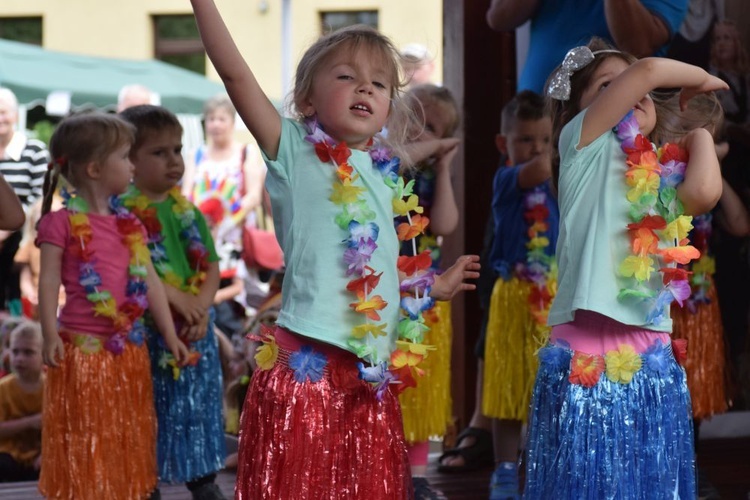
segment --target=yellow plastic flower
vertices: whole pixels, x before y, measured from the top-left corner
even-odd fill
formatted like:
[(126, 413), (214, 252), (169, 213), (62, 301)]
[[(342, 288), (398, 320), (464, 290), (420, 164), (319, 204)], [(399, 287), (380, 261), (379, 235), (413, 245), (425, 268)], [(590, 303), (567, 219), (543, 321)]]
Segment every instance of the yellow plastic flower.
[(703, 273), (711, 275), (715, 273), (715, 259), (705, 254), (700, 257), (700, 259), (692, 264), (692, 271), (696, 274), (703, 274)]
[(610, 351), (605, 355), (606, 367), (606, 374), (609, 380), (617, 383), (621, 383), (625, 384), (630, 383), (634, 375), (642, 367), (642, 360), (640, 356), (631, 345), (623, 344), (615, 351)]
[(373, 337), (384, 336), (387, 334), (385, 330), (387, 323), (376, 324), (372, 323), (363, 323), (352, 328), (352, 336), (358, 339), (364, 338), (367, 334), (371, 334)]
[(269, 338), (271, 339), (264, 343), (256, 349), (255, 360), (259, 369), (264, 370), (270, 370), (276, 362), (278, 355), (278, 347), (274, 338)]
[(548, 238), (543, 236), (538, 236), (540, 237), (535, 237), (529, 240), (530, 241), (526, 244), (527, 248), (532, 250), (537, 249), (543, 249), (549, 246), (550, 243)]
[(99, 301), (93, 308), (95, 316), (103, 316), (112, 318), (116, 316), (117, 312), (117, 306), (114, 299), (110, 297), (110, 299)]
[(333, 192), (330, 199), (334, 204), (350, 204), (356, 202), (360, 194), (365, 189), (358, 186), (352, 185), (352, 180), (347, 180), (343, 182), (335, 182), (333, 185)]
[(627, 184), (634, 188), (627, 192), (627, 199), (632, 203), (636, 202), (645, 194), (657, 195), (660, 182), (660, 177), (658, 174), (642, 169), (627, 172)]
[(692, 216), (681, 215), (673, 221), (669, 223), (663, 233), (666, 238), (680, 241), (686, 238), (689, 232), (693, 229), (692, 220)]
[(434, 351), (438, 348), (435, 346), (412, 342), (409, 341), (397, 340), (396, 345), (399, 350), (406, 351), (419, 355), (426, 357), (430, 351)]
[(653, 266), (654, 261), (649, 256), (640, 256), (630, 255), (620, 264), (619, 272), (622, 276), (627, 277), (635, 276), (638, 281), (645, 281), (649, 279), (652, 272), (655, 270)]
[(408, 215), (411, 211), (421, 214), (423, 211), (423, 207), (419, 206), (419, 200), (418, 196), (413, 194), (406, 199), (407, 200), (394, 198), (392, 202), (394, 213), (398, 215), (404, 216)]

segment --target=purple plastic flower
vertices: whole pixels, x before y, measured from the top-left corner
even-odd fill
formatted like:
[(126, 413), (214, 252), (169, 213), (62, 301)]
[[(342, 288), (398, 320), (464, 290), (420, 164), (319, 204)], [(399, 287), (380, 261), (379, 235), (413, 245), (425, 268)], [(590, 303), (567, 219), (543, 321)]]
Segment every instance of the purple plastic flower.
[(673, 299), (677, 301), (680, 306), (682, 306), (684, 301), (690, 297), (691, 293), (691, 288), (689, 284), (688, 280), (673, 280), (665, 287), (673, 297)]
[(104, 345), (105, 349), (111, 352), (116, 355), (120, 355), (124, 351), (125, 345), (125, 337), (120, 334), (114, 334), (106, 341)]
[(305, 140), (310, 143), (314, 144), (322, 142), (325, 143), (331, 143), (330, 137), (320, 128), (318, 124), (317, 119), (314, 118), (306, 120), (306, 124), (307, 128), (311, 133), (305, 137)]
[(400, 290), (405, 292), (408, 291), (414, 291), (420, 294), (425, 294), (428, 289), (434, 284), (435, 278), (435, 272), (432, 270), (428, 270), (424, 271), (419, 271), (412, 275), (403, 279), (400, 284)]
[(371, 367), (367, 367), (361, 362), (357, 364), (359, 372), (359, 378), (375, 385), (376, 396), (378, 400), (381, 400), (389, 384), (396, 382), (396, 378), (387, 368), (387, 363), (383, 362)]
[(661, 165), (661, 186), (675, 187), (684, 180), (684, 173), (686, 168), (686, 164), (687, 163), (675, 160), (671, 160)]
[(538, 205), (545, 205), (547, 196), (545, 192), (540, 188), (537, 187), (527, 193), (524, 197), (523, 203), (525, 208), (528, 209), (532, 208)]
[(356, 248), (348, 248), (344, 253), (344, 261), (348, 267), (346, 273), (347, 277), (353, 274), (362, 274), (364, 268), (369, 262), (374, 251), (377, 247), (376, 243), (371, 239), (366, 240), (361, 240)]
[(635, 139), (640, 132), (639, 125), (631, 109), (615, 128), (615, 130), (617, 137), (622, 143), (622, 148), (633, 148), (635, 144)]
[(327, 358), (324, 354), (316, 352), (309, 346), (302, 346), (300, 350), (293, 353), (289, 357), (288, 361), (289, 365), (294, 371), (294, 376), (296, 381), (301, 384), (308, 379), (312, 382), (317, 382), (322, 378), (325, 367), (327, 363)]

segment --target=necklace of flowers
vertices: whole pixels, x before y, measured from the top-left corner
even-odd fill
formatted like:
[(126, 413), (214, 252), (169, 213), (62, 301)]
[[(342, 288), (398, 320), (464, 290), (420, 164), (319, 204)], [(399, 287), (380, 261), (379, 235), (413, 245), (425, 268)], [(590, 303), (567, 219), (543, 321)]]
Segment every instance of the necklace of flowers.
[(434, 281), (429, 250), (417, 253), (415, 237), (423, 233), (429, 222), (428, 218), (423, 216), (418, 197), (413, 191), (414, 181), (405, 182), (398, 174), (400, 162), (385, 146), (371, 142), (368, 150), (374, 165), (382, 175), (385, 184), (394, 191), (393, 203), (394, 217), (406, 217), (406, 221), (395, 227), (399, 241), (412, 241), (413, 256), (400, 256), (397, 262), (398, 269), (405, 277), (400, 283), (401, 299), (397, 346), (388, 360), (379, 359), (377, 351), (370, 343), (373, 338), (387, 335), (388, 324), (380, 321), (379, 311), (388, 305), (380, 295), (374, 293), (382, 274), (368, 264), (378, 246), (377, 241), (380, 229), (375, 222), (376, 215), (361, 195), (366, 189), (358, 182), (359, 176), (348, 162), (352, 152), (344, 142), (338, 144), (320, 128), (315, 120), (306, 121), (309, 133), (305, 140), (313, 144), (319, 160), (336, 167), (330, 200), (341, 209), (334, 222), (345, 232), (343, 260), (346, 276), (351, 278), (345, 289), (357, 298), (350, 306), (357, 313), (363, 316), (363, 322), (353, 327), (348, 344), (358, 357), (370, 365), (359, 364), (360, 377), (375, 385), (378, 396), (382, 396), (383, 392), (390, 383), (399, 382), (398, 391), (416, 385), (414, 374), (422, 375), (418, 365), (433, 347), (421, 344), (428, 329), (423, 314), (435, 304), (429, 293)]
[(94, 315), (110, 318), (113, 324), (114, 332), (104, 343), (104, 348), (117, 356), (123, 352), (126, 340), (136, 345), (141, 345), (144, 340), (144, 326), (141, 317), (148, 306), (146, 295), (147, 289), (146, 280), (147, 270), (145, 264), (150, 257), (143, 236), (141, 224), (121, 203), (117, 197), (111, 197), (109, 201), (111, 210), (115, 215), (117, 229), (130, 253), (130, 259), (128, 269), (129, 276), (126, 289), (126, 301), (119, 306), (110, 291), (101, 288), (102, 279), (95, 266), (97, 260), (89, 245), (93, 239), (93, 232), (88, 215), (89, 207), (85, 199), (70, 194), (64, 188), (62, 194), (65, 206), (70, 213), (71, 235), (79, 242), (74, 254), (80, 259), (79, 270), (79, 283), (85, 290), (87, 299), (93, 304)]
[(549, 209), (546, 204), (547, 196), (543, 189), (538, 186), (524, 193), (523, 204), (525, 210), (524, 217), (529, 225), (527, 233), (529, 240), (526, 244), (527, 249), (526, 262), (516, 265), (516, 274), (532, 284), (528, 298), (531, 313), (538, 328), (546, 329), (548, 315), (552, 300), (552, 295), (549, 289), (549, 283), (554, 277), (556, 273), (555, 259), (545, 252), (550, 245), (550, 241), (547, 233), (549, 229)]
[(124, 204), (145, 225), (148, 235), (148, 246), (151, 251), (151, 258), (156, 270), (166, 283), (178, 289), (196, 295), (200, 292), (200, 287), (205, 280), (208, 267), (208, 251), (201, 238), (192, 204), (182, 195), (178, 187), (174, 187), (169, 191), (169, 195), (174, 201), (173, 211), (180, 225), (180, 236), (186, 248), (186, 254), (193, 274), (184, 280), (175, 272), (169, 262), (163, 242), (162, 226), (157, 215), (156, 208), (151, 205), (151, 200), (139, 191), (135, 186), (131, 186), (129, 190), (123, 197)]
[[(687, 236), (692, 227), (692, 217), (684, 215), (684, 208), (677, 196), (677, 187), (683, 180), (688, 157), (685, 150), (674, 144), (667, 144), (655, 152), (652, 143), (640, 133), (638, 123), (631, 111), (614, 129), (627, 159), (626, 185), (630, 188), (626, 196), (630, 203), (629, 216), (633, 222), (627, 225), (632, 253), (620, 264), (619, 273), (624, 277), (631, 278), (635, 285), (621, 290), (617, 299), (633, 298), (650, 301), (651, 306), (646, 318), (646, 324), (658, 325), (667, 315), (672, 302), (677, 301), (680, 307), (690, 295), (689, 272), (675, 264), (685, 265), (701, 256), (700, 252), (688, 242)], [(647, 283), (654, 271), (655, 260), (660, 258), (665, 266), (661, 268), (663, 286), (658, 292), (648, 288)]]

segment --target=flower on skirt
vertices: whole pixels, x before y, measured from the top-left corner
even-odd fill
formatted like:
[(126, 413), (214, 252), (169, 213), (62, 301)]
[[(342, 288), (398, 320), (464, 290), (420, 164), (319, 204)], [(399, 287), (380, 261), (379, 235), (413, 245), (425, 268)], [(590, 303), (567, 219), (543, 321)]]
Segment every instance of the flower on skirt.
[(656, 340), (642, 355), (645, 367), (646, 368), (655, 373), (666, 373), (668, 369), (668, 359), (664, 349), (664, 345), (660, 340)]
[[(571, 361), (570, 351), (564, 348), (560, 348), (555, 345), (549, 345), (541, 348), (538, 353), (540, 364), (547, 365), (556, 370), (568, 365)], [(564, 347), (569, 347), (566, 342)]]
[(272, 368), (276, 362), (278, 355), (278, 346), (272, 336), (268, 338), (264, 338), (263, 344), (257, 347), (255, 356), (254, 357), (258, 367), (261, 370), (268, 370)]
[(673, 339), (672, 342), (672, 348), (676, 361), (682, 366), (684, 366), (687, 359), (687, 339)]
[(300, 350), (291, 354), (288, 361), (289, 367), (293, 369), (295, 380), (299, 383), (303, 383), (308, 379), (312, 382), (317, 382), (322, 378), (327, 361), (327, 357), (323, 354), (315, 351), (309, 346), (303, 346)]
[(619, 346), (618, 350), (609, 351), (606, 355), (606, 375), (612, 381), (626, 384), (631, 382), (633, 375), (642, 367), (642, 360), (640, 356), (631, 345), (624, 344)]
[(604, 358), (598, 355), (594, 355), (576, 351), (571, 360), (571, 368), (569, 377), (569, 381), (574, 384), (579, 384), (590, 388), (596, 385), (605, 368)]

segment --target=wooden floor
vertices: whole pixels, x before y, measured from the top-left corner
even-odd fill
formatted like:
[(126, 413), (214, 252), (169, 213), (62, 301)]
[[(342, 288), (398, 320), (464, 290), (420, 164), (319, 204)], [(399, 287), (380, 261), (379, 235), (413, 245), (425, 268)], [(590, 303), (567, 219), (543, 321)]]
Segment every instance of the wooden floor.
[[(750, 437), (706, 440), (700, 442), (698, 453), (700, 467), (720, 492), (723, 500), (750, 500)], [(435, 487), (443, 491), (450, 500), (474, 500), (487, 498), (489, 480), (491, 468), (467, 474), (441, 474), (436, 471), (436, 455), (431, 455), (428, 478)], [(28, 483), (12, 483), (0, 484), (0, 500), (38, 500), (42, 498), (38, 492), (36, 482)], [(162, 499), (167, 500), (190, 500), (190, 494), (183, 485), (163, 485), (161, 489)], [(227, 498), (232, 498), (234, 486), (235, 476), (233, 472), (225, 471), (218, 476), (217, 482)]]

